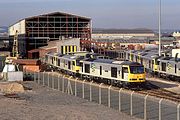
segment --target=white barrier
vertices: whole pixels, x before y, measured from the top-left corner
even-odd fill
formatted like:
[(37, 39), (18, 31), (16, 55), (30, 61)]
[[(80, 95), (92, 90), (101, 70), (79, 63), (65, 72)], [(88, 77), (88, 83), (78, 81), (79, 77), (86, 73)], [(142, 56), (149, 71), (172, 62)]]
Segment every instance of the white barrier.
[(10, 81), (23, 81), (23, 72), (19, 71), (15, 72), (8, 72), (7, 75), (7, 80)]

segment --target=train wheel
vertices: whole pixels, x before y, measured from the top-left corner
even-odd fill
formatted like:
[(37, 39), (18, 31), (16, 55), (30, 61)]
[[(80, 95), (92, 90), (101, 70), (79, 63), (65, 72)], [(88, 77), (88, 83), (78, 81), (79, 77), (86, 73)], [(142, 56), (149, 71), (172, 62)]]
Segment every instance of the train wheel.
[(172, 76), (171, 80), (173, 81), (177, 81), (176, 76)]
[(111, 85), (111, 80), (108, 79), (107, 82), (108, 85)]
[(115, 80), (111, 80), (111, 85), (114, 86), (115, 86)]
[(123, 86), (121, 82), (119, 82), (118, 85), (118, 87), (122, 88)]
[(160, 79), (161, 77), (161, 73), (158, 73), (157, 75)]
[(155, 72), (153, 70), (151, 73), (152, 77), (155, 77)]
[(121, 85), (122, 87), (123, 88), (127, 88), (127, 84), (124, 82), (123, 81)]

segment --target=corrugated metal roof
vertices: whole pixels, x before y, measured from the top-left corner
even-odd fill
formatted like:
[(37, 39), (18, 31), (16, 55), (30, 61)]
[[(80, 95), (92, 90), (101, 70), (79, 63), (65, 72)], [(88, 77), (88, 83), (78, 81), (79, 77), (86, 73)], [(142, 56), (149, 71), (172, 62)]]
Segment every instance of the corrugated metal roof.
[(90, 20), (92, 19), (88, 17), (87, 17), (74, 14), (70, 13), (62, 12), (56, 11), (58, 12), (53, 12), (39, 15), (26, 18), (24, 19), (29, 19), (43, 16), (48, 16), (59, 15), (57, 14), (62, 15), (66, 15), (73, 16), (85, 19)]
[(122, 39), (118, 39), (110, 40), (104, 39), (100, 39), (96, 41), (99, 42), (104, 42), (117, 43), (147, 43), (150, 41), (146, 39), (143, 40), (141, 39), (126, 39), (128, 40)]
[(95, 59), (93, 62), (106, 63), (110, 63), (110, 64), (116, 60), (106, 59)]
[(13, 60), (13, 62), (18, 64), (25, 65), (40, 65), (40, 60), (36, 59), (16, 59), (18, 60)]
[(38, 15), (33, 16), (21, 19), (15, 23), (9, 26), (10, 27), (19, 22), (23, 20), (27, 20), (39, 17), (44, 17), (45, 16), (58, 14), (61, 15), (59, 14), (63, 15), (67, 15), (77, 17), (84, 19), (91, 20), (91, 18), (83, 16), (73, 14), (64, 12), (62, 12), (56, 11), (58, 12), (53, 12), (44, 14)]
[(92, 62), (105, 63), (111, 64), (122, 65), (142, 65), (136, 62), (124, 61), (120, 61), (109, 59), (97, 59)]
[(93, 29), (93, 34), (148, 34), (146, 33), (150, 34), (148, 33), (153, 34), (155, 33), (151, 30), (149, 29), (148, 29)]

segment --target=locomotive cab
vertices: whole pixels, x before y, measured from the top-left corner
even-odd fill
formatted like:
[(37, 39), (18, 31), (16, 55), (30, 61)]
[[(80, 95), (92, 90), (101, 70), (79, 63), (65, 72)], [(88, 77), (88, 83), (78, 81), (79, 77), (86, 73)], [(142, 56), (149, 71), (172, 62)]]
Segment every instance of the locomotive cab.
[(127, 81), (131, 83), (134, 82), (141, 82), (139, 83), (144, 82), (145, 82), (145, 71), (144, 66), (140, 65), (130, 65), (128, 66), (123, 66), (122, 69), (122, 79), (129, 80)]
[(159, 70), (159, 63), (158, 59), (153, 59), (152, 62), (153, 60), (152, 65), (153, 71), (156, 72)]

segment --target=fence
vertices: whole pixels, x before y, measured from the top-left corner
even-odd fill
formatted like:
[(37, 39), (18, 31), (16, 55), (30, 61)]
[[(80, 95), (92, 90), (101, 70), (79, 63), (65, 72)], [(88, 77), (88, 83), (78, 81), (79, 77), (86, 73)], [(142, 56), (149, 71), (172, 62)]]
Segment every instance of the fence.
[(5, 81), (23, 81), (23, 72), (21, 71), (17, 71), (13, 72), (1, 72), (0, 75), (0, 80)]
[(132, 91), (133, 92), (121, 89), (123, 88), (120, 89), (102, 84), (92, 83), (94, 82), (88, 82), (84, 80), (82, 81), (76, 79), (72, 79), (71, 77), (68, 78), (62, 75), (56, 73), (48, 72), (41, 72), (37, 73), (26, 73), (26, 75), (28, 75), (37, 83), (41, 85), (47, 86), (53, 89), (56, 89), (65, 93), (66, 93), (92, 101), (115, 109), (135, 117), (143, 119), (164, 120), (180, 120), (180, 105), (170, 101), (156, 98), (146, 95), (137, 94), (136, 92)]

